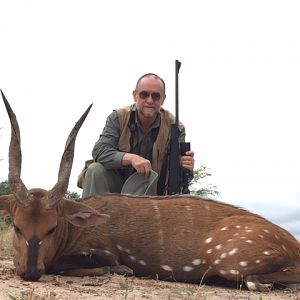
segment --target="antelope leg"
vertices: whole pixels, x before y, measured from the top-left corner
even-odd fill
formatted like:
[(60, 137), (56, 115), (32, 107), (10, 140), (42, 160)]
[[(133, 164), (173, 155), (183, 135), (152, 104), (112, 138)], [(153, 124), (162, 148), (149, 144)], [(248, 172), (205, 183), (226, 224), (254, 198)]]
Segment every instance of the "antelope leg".
[(82, 277), (85, 276), (102, 276), (108, 274), (113, 274), (113, 273), (121, 275), (125, 275), (129, 276), (133, 275), (133, 270), (128, 267), (124, 265), (119, 265), (117, 266), (108, 266), (96, 268), (84, 268), (70, 269), (62, 272), (61, 275), (74, 276)]

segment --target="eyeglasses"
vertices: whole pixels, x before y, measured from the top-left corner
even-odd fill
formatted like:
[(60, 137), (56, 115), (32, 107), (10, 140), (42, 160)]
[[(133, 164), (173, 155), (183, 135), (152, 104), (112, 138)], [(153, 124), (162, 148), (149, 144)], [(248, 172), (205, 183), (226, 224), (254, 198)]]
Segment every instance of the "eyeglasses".
[(160, 93), (156, 92), (151, 93), (147, 91), (142, 91), (139, 93), (139, 97), (144, 100), (151, 96), (152, 100), (157, 101), (159, 101), (161, 98), (162, 97)]

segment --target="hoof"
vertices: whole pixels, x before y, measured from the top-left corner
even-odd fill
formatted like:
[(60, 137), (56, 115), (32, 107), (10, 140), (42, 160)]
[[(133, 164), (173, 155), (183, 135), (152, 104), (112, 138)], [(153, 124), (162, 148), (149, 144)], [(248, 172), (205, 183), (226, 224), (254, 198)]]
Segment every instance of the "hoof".
[(253, 275), (251, 275), (246, 277), (245, 283), (247, 287), (250, 291), (254, 291), (267, 292), (271, 290), (272, 286), (272, 284), (264, 284), (260, 283), (257, 277)]
[(294, 291), (299, 291), (300, 289), (300, 283), (295, 283), (297, 284), (286, 284), (286, 288), (291, 290)]
[(110, 272), (113, 273), (117, 274), (122, 275), (132, 276), (133, 274), (133, 270), (128, 267), (124, 265), (120, 265), (116, 266), (111, 266), (110, 268)]

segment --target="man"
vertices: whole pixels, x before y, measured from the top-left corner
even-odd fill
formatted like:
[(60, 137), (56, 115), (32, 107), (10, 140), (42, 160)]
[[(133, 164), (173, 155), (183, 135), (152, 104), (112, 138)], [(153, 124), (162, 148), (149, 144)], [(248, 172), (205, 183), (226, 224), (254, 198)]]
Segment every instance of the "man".
[[(149, 73), (140, 77), (133, 92), (134, 102), (131, 106), (115, 110), (108, 116), (104, 129), (93, 149), (92, 153), (94, 162), (90, 165), (86, 171), (83, 186), (83, 197), (99, 194), (106, 192), (120, 192), (127, 178), (132, 174), (136, 172), (142, 176), (148, 177), (152, 169), (158, 173), (157, 194), (162, 195), (166, 194), (167, 190), (168, 166), (168, 159), (167, 155), (170, 139), (170, 128), (175, 119), (173, 115), (162, 108), (166, 96), (165, 91), (165, 83), (160, 77), (153, 73)], [(194, 167), (194, 151), (187, 151), (184, 156), (179, 157), (181, 166), (192, 172)], [(184, 126), (180, 124), (179, 142), (183, 142), (185, 137), (185, 131)]]

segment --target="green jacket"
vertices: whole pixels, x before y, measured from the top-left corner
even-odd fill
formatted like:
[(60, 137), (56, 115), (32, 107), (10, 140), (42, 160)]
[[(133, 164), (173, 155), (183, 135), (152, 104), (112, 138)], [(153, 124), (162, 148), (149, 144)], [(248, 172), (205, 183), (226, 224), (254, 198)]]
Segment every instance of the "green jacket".
[[(139, 149), (138, 144), (139, 142), (132, 130), (132, 122), (137, 122), (137, 119), (132, 120), (132, 116), (135, 116), (136, 112), (135, 104), (114, 110), (107, 119), (106, 124), (100, 137), (93, 149), (93, 159), (103, 164), (106, 169), (121, 169), (122, 167), (121, 161), (123, 156), (126, 152), (140, 154), (132, 149)], [(157, 172), (159, 176), (158, 183), (158, 194), (166, 194), (165, 188), (168, 181), (168, 174), (167, 157), (170, 140), (171, 124), (175, 124), (175, 117), (165, 109), (161, 108), (160, 112), (149, 133), (149, 138), (151, 139), (152, 131), (157, 131), (156, 135), (152, 142), (152, 148), (151, 159), (152, 169)], [(183, 124), (179, 124), (180, 132), (179, 141), (183, 143), (185, 136), (185, 130)]]

